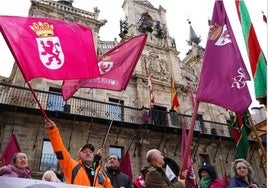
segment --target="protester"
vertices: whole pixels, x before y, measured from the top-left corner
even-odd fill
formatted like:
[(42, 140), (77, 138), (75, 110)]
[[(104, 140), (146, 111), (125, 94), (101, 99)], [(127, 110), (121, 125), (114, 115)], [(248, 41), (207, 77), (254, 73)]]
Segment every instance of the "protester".
[(112, 188), (110, 180), (104, 171), (101, 170), (102, 164), (100, 160), (94, 161), (94, 147), (92, 144), (88, 143), (81, 147), (78, 153), (78, 161), (74, 160), (69, 153), (65, 147), (59, 132), (59, 130), (54, 122), (50, 120), (45, 120), (45, 126), (49, 135), (50, 140), (55, 154), (61, 167), (61, 168), (66, 180), (66, 183), (80, 185), (96, 187), (105, 188)]
[(55, 182), (63, 182), (59, 179), (58, 178), (55, 172), (51, 170), (46, 171), (43, 175), (42, 180), (46, 181)]
[(145, 174), (146, 170), (150, 167), (146, 166), (142, 169), (141, 169), (140, 173), (141, 173), (135, 180), (133, 186), (134, 184), (134, 188), (145, 188)]
[(31, 168), (28, 167), (28, 157), (25, 153), (21, 152), (17, 152), (19, 153), (15, 153), (12, 159), (12, 163), (7, 165), (2, 166), (0, 169), (0, 176), (14, 177), (23, 178), (31, 178)]
[(232, 177), (230, 181), (228, 186), (229, 188), (234, 187), (239, 187), (256, 188), (260, 188), (260, 187), (254, 179), (254, 172), (251, 166), (246, 160), (241, 158), (242, 159), (237, 159), (234, 161), (232, 163), (231, 169)]
[(213, 166), (209, 165), (205, 164), (207, 165), (203, 165), (198, 171), (198, 173), (200, 180), (200, 188), (226, 188), (226, 184), (225, 183), (222, 179), (218, 178), (215, 168)]
[[(149, 168), (146, 170), (145, 175), (145, 187), (148, 188), (164, 188), (162, 187), (169, 188), (183, 188), (185, 182), (177, 177), (171, 180), (167, 177), (165, 170), (166, 169), (162, 167), (165, 165), (164, 158), (160, 151), (156, 149), (152, 149), (148, 151), (146, 155), (146, 159), (149, 164)], [(187, 172), (188, 171), (184, 171), (182, 174), (185, 179)]]
[(115, 154), (111, 154), (108, 159), (105, 168), (106, 168), (106, 172), (111, 181), (111, 185), (112, 184), (114, 188), (132, 188), (131, 183), (132, 185), (130, 177), (126, 174), (120, 171), (120, 160), (119, 156)]

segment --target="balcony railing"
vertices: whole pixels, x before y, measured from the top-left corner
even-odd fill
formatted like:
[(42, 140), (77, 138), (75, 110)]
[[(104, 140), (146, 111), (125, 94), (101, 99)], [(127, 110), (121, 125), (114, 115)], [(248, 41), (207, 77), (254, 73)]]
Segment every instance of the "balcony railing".
[[(149, 124), (154, 125), (157, 127), (161, 127), (181, 128), (182, 123), (189, 127), (191, 121), (191, 116), (189, 115), (180, 114), (170, 111), (168, 112), (155, 109), (141, 108), (136, 108), (114, 103), (110, 103), (88, 99), (77, 97), (73, 97), (66, 102), (62, 99), (61, 93), (44, 91), (38, 90), (34, 90), (35, 94), (44, 110), (51, 112), (58, 112), (85, 117), (109, 120), (121, 123), (127, 123), (138, 126), (142, 124)], [(2, 104), (10, 106), (19, 107), (30, 109), (40, 109), (31, 92), (28, 88), (2, 83), (0, 83), (0, 105)], [(216, 133), (217, 136), (226, 137), (230, 137), (229, 128), (228, 124), (225, 124), (217, 122), (206, 121), (201, 118), (196, 120), (195, 127), (195, 131), (203, 134), (212, 135)]]

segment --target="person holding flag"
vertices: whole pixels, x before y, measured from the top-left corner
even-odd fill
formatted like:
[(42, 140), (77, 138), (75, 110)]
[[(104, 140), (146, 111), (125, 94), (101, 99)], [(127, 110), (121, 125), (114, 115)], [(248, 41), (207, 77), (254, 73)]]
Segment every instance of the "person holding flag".
[[(66, 179), (66, 183), (80, 185), (96, 187), (103, 188), (113, 188), (110, 180), (104, 171), (101, 170), (101, 161), (94, 156), (94, 147), (92, 144), (88, 143), (81, 147), (78, 153), (78, 161), (73, 159), (68, 151), (65, 147), (62, 139), (60, 135), (59, 130), (54, 122), (50, 120), (45, 119), (45, 127), (47, 130), (54, 152), (56, 155), (59, 163)], [(100, 159), (102, 155), (100, 152), (103, 150), (98, 150), (99, 155)]]
[[(185, 186), (185, 182), (178, 177), (175, 177), (170, 180), (171, 178), (167, 176), (165, 167), (164, 169), (163, 167), (165, 163), (163, 155), (162, 155), (160, 151), (156, 149), (152, 149), (148, 151), (146, 155), (146, 159), (149, 164), (149, 168), (146, 170), (145, 175), (145, 187), (148, 188), (163, 188), (161, 187), (170, 188), (182, 188)], [(182, 176), (185, 178), (187, 175), (187, 170), (186, 170), (182, 172)]]

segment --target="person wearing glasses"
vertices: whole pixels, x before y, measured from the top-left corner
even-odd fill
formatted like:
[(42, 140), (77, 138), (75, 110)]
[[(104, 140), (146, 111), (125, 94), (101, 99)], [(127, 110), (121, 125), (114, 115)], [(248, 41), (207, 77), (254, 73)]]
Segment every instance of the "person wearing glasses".
[(122, 172), (121, 173), (120, 166), (120, 159), (118, 155), (116, 154), (110, 154), (107, 160), (106, 167), (105, 165), (106, 172), (111, 181), (111, 185), (112, 184), (114, 188), (132, 188), (132, 183), (130, 177), (126, 174)]
[(260, 187), (254, 179), (254, 172), (250, 164), (246, 160), (241, 158), (242, 159), (236, 159), (236, 160), (232, 162), (231, 171), (232, 174), (232, 178), (229, 183), (228, 188), (238, 187), (255, 188), (260, 188)]
[(17, 152), (19, 153), (15, 153), (12, 159), (12, 163), (1, 167), (0, 170), (0, 176), (12, 177), (23, 178), (31, 178), (31, 168), (28, 167), (28, 157), (25, 153), (21, 152)]

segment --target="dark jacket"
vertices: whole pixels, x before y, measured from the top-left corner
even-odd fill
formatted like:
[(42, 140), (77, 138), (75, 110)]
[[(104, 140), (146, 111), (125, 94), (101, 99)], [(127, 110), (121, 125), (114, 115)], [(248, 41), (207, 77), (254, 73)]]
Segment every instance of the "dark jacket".
[(255, 184), (259, 187), (260, 187), (254, 180), (250, 180), (249, 184), (240, 177), (238, 176), (236, 176), (230, 180), (230, 184), (229, 182), (228, 188), (237, 187), (247, 187), (251, 185), (251, 184)]
[(11, 164), (9, 164), (9, 165), (1, 167), (0, 170), (0, 176), (12, 177), (25, 178), (31, 178), (31, 169), (29, 168), (24, 169), (26, 170), (22, 170)]
[(207, 171), (211, 178), (212, 179), (209, 184), (209, 188), (226, 188), (227, 185), (226, 184), (223, 180), (217, 177), (217, 174), (214, 167), (209, 165), (205, 165), (203, 166), (198, 170), (198, 174), (201, 181), (202, 176), (201, 178), (201, 175), (202, 171)]
[(121, 172), (119, 168), (117, 169), (106, 169), (106, 173), (108, 176), (114, 188), (121, 188), (119, 187), (131, 188), (131, 181), (129, 177), (129, 176), (124, 173)]
[(151, 166), (146, 170), (145, 179), (145, 187), (148, 188), (183, 188), (183, 184), (175, 179), (175, 181), (171, 182), (166, 175), (165, 170), (166, 169), (159, 167), (155, 166)]

